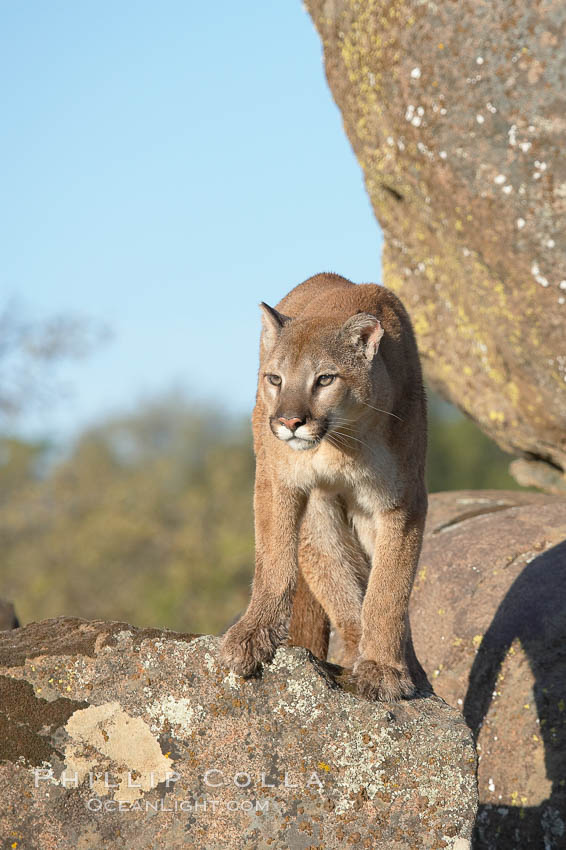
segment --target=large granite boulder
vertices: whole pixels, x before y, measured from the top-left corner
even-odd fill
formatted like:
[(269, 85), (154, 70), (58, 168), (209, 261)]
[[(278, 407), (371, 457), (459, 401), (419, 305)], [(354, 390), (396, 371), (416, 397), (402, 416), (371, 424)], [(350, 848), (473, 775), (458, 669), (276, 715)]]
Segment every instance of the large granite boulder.
[(566, 846), (566, 501), (540, 494), (490, 491), (468, 491), (432, 495), (424, 545), (411, 603), (411, 619), (416, 652), (439, 696), (462, 711), (478, 742), (480, 807), (475, 846), (484, 850), (510, 850), (514, 848), (541, 848), (557, 850)]
[(243, 681), (217, 663), (217, 638), (136, 629), (128, 625), (60, 618), (0, 634), (0, 758), (1, 832), (9, 847), (30, 850), (122, 847), (209, 850), (340, 848), (468, 848), (477, 802), (474, 749), (470, 733), (459, 713), (434, 696), (391, 705), (370, 703), (341, 688), (333, 677), (338, 671), (299, 648), (281, 649), (261, 680)]
[(439, 3), (403, 0), (305, 0), (322, 40), (327, 78), (364, 176), (374, 211), (384, 231), (383, 282), (402, 297), (413, 319), (427, 376), (440, 391), (475, 419), (502, 447), (525, 457), (517, 472), (522, 482), (566, 492), (566, 354), (564, 347), (566, 316), (566, 97), (566, 19), (563, 2), (521, 3), (504, 0)]

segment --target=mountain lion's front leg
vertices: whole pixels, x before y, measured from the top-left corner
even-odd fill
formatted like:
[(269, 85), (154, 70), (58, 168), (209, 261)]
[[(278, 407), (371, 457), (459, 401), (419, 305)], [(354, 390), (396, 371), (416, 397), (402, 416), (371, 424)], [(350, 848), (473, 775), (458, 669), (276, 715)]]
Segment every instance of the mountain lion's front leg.
[(276, 650), (287, 638), (294, 591), (296, 586), (298, 566), (297, 556), (299, 528), (307, 497), (301, 492), (289, 489), (281, 481), (271, 480), (257, 465), (254, 501), (256, 554), (255, 572), (251, 599), (246, 611), (240, 620), (228, 630), (221, 643), (221, 658), (235, 672), (245, 677), (254, 676), (262, 664), (271, 661)]
[(410, 510), (399, 508), (378, 515), (374, 555), (367, 589), (362, 608), (362, 635), (360, 643), (360, 657), (353, 669), (359, 692), (370, 698), (388, 701), (412, 696), (420, 682), (420, 673), (424, 674), (414, 654), (408, 619), (408, 604), (421, 547), (426, 508)]

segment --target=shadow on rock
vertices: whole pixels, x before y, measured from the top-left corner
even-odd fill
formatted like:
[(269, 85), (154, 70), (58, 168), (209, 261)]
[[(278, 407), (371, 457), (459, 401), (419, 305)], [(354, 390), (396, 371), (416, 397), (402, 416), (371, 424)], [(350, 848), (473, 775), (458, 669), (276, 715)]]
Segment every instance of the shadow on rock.
[[(499, 606), (479, 648), (470, 672), (468, 689), (464, 704), (464, 715), (477, 741), (484, 720), (489, 710), (502, 664), (514, 641), (518, 639), (528, 659), (535, 681), (533, 689), (541, 737), (544, 743), (546, 773), (552, 784), (551, 795), (537, 807), (483, 804), (479, 808), (474, 839), (476, 848), (543, 848), (547, 850), (566, 846), (566, 541), (553, 547), (530, 562), (515, 580)], [(522, 752), (516, 752), (516, 759), (521, 760)]]

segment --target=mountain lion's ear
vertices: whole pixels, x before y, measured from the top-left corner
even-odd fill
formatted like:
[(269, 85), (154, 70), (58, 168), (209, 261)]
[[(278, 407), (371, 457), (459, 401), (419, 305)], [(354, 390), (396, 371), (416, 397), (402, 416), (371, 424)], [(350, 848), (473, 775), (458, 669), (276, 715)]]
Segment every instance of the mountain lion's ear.
[(364, 354), (369, 361), (373, 360), (377, 352), (384, 330), (378, 318), (370, 314), (364, 313), (357, 313), (346, 321), (343, 326), (340, 333), (347, 341), (356, 346), (363, 346)]
[(264, 302), (260, 302), (260, 307), (262, 311), (262, 324), (263, 328), (262, 335), (262, 342), (268, 350), (274, 345), (283, 327), (291, 318), (284, 315), (268, 305)]

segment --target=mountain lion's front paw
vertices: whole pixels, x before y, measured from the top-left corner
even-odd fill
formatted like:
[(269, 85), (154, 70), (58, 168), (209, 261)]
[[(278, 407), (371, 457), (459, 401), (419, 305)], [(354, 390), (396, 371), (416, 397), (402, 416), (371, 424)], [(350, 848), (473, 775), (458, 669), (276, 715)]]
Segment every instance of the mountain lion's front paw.
[(407, 670), (387, 665), (380, 664), (370, 660), (359, 660), (356, 664), (353, 671), (353, 677), (360, 695), (370, 699), (382, 701), (395, 701), (405, 698), (411, 698), (415, 693), (415, 687)]
[(257, 675), (263, 663), (267, 663), (272, 660), (276, 650), (284, 641), (287, 635), (286, 629), (274, 627), (249, 627), (240, 621), (229, 629), (221, 642), (220, 655), (223, 662), (234, 672), (246, 678)]

